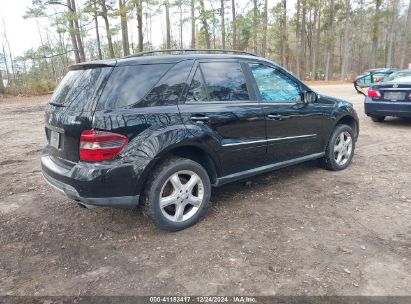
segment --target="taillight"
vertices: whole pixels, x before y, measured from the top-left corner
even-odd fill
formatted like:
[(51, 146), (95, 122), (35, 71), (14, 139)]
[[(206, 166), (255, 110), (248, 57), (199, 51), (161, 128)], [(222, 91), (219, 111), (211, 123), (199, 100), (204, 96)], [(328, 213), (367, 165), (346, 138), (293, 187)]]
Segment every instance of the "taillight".
[(382, 77), (378, 77), (378, 76), (374, 78), (375, 82), (380, 82), (384, 79)]
[(92, 161), (97, 161), (108, 160), (113, 158), (120, 153), (121, 150), (126, 146), (128, 142), (128, 138), (126, 136), (114, 133), (104, 131), (90, 130), (86, 130), (81, 133), (80, 142), (80, 147), (79, 151), (81, 160)]
[(380, 98), (381, 97), (381, 93), (376, 89), (370, 89), (372, 88), (368, 89), (368, 94), (367, 92), (368, 97), (376, 98)]

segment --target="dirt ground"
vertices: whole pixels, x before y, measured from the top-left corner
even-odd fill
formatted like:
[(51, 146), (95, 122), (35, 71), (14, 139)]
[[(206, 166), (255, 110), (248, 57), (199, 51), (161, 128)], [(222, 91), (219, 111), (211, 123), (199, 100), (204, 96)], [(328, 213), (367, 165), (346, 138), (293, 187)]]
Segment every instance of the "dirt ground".
[(356, 94), (351, 84), (317, 85), (318, 92), (350, 100), (354, 104), (361, 119), (360, 136), (352, 165), (343, 172), (331, 172), (318, 168), (314, 161), (262, 175), (213, 190), (211, 207), (206, 217), (196, 226), (178, 233), (167, 233), (158, 229), (138, 211), (111, 209), (82, 209), (46, 185), (41, 176), (39, 156), (45, 141), (43, 125), (43, 110), (47, 101), (45, 97), (0, 100), (0, 295), (270, 295), (411, 295), (411, 120), (392, 118), (381, 124), (374, 123), (363, 114), (363, 96)]

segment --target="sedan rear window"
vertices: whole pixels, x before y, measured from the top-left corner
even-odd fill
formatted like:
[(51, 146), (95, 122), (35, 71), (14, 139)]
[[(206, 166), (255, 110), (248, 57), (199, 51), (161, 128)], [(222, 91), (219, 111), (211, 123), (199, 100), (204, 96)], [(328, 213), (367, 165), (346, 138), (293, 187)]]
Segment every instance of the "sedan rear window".
[(103, 92), (97, 109), (110, 109), (128, 107), (134, 105), (144, 98), (147, 94), (172, 65), (173, 64), (153, 64), (149, 65), (144, 65), (124, 66), (116, 67), (108, 80)]

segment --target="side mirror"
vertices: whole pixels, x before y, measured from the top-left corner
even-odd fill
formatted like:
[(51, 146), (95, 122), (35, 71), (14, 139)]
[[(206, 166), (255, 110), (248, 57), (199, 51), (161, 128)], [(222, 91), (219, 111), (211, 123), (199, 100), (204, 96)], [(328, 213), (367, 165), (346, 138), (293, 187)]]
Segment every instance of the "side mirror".
[(315, 92), (311, 91), (306, 91), (303, 93), (304, 103), (308, 104), (309, 103), (313, 103), (317, 101), (318, 100), (318, 96)]

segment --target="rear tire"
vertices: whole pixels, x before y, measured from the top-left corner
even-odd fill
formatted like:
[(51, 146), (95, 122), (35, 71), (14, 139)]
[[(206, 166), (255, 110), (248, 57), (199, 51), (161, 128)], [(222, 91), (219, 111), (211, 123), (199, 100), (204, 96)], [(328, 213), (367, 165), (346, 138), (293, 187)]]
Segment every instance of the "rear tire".
[(372, 115), (371, 117), (372, 121), (376, 122), (380, 122), (380, 123), (384, 121), (385, 120), (385, 116), (376, 116)]
[(209, 177), (205, 169), (199, 164), (191, 160), (177, 157), (173, 157), (162, 162), (152, 173), (146, 186), (145, 199), (145, 212), (159, 228), (170, 231), (178, 231), (190, 227), (199, 221), (206, 212), (210, 200), (211, 192), (211, 185)]
[(337, 125), (330, 138), (326, 148), (324, 157), (320, 159), (320, 164), (325, 168), (332, 171), (337, 171), (342, 170), (348, 167), (354, 155), (355, 145), (355, 137), (353, 129), (349, 125), (341, 124)]

